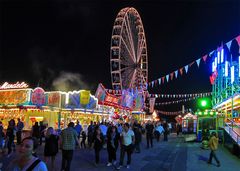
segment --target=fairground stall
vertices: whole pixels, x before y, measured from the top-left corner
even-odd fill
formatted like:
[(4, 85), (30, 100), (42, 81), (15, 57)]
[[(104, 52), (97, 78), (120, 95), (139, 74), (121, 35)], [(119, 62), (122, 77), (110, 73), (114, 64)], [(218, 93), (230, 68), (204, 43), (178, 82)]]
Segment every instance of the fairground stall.
[(144, 118), (145, 114), (143, 111), (144, 101), (142, 94), (139, 93), (134, 90), (124, 90), (116, 92), (114, 91), (116, 90), (109, 90), (105, 89), (103, 85), (101, 84), (100, 83), (96, 92), (95, 96), (98, 100), (98, 104), (105, 106), (110, 106), (114, 108), (114, 112), (110, 114), (110, 120), (114, 122), (127, 122), (130, 120), (135, 119), (140, 121)]
[(88, 124), (90, 120), (97, 121), (102, 120), (103, 117), (108, 117), (113, 109), (105, 107), (98, 106), (98, 101), (95, 97), (91, 95), (89, 91), (84, 90), (69, 92), (54, 91), (50, 92), (45, 92), (43, 88), (38, 87), (34, 89), (28, 88), (27, 84), (23, 82), (21, 83), (18, 82), (15, 84), (4, 83), (0, 88), (0, 117), (3, 124), (5, 129), (6, 128), (10, 119), (15, 119), (20, 118), (24, 123), (24, 129), (28, 130), (37, 122), (41, 122), (48, 126), (54, 127), (55, 129), (60, 128), (66, 127), (68, 122), (78, 120), (84, 123)]
[(183, 117), (182, 118), (182, 132), (186, 134), (196, 134), (197, 130), (197, 116), (190, 113), (188, 113)]
[(24, 129), (30, 129), (35, 122), (43, 122), (43, 123), (53, 127), (57, 127), (56, 121), (57, 123), (60, 109), (60, 105), (58, 101), (60, 101), (60, 94), (50, 93), (45, 94), (44, 90), (38, 87), (34, 89), (28, 88), (27, 84), (23, 82), (21, 83), (18, 82), (14, 84), (4, 83), (0, 88), (0, 117), (2, 121), (5, 129), (6, 128), (10, 119), (15, 119), (19, 118), (24, 121), (25, 125)]
[(218, 112), (214, 110), (206, 110), (204, 111), (199, 111), (195, 113), (197, 116), (198, 117), (197, 122), (197, 139), (198, 141), (202, 141), (204, 139), (208, 139), (210, 135), (213, 131), (217, 133), (220, 140), (222, 141), (224, 140), (223, 135), (223, 131), (220, 129), (219, 128), (223, 127), (224, 123), (224, 116), (223, 114)]

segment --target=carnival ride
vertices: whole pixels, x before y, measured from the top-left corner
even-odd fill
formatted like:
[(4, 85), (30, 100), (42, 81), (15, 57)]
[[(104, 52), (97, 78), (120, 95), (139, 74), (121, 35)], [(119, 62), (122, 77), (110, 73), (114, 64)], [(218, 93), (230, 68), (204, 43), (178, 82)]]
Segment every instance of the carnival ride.
[(146, 91), (146, 85), (148, 81), (148, 61), (146, 39), (143, 24), (140, 16), (136, 9), (128, 7), (124, 8), (118, 13), (114, 23), (112, 34), (111, 42), (110, 61), (111, 74), (112, 86), (114, 90), (138, 89), (138, 91)]

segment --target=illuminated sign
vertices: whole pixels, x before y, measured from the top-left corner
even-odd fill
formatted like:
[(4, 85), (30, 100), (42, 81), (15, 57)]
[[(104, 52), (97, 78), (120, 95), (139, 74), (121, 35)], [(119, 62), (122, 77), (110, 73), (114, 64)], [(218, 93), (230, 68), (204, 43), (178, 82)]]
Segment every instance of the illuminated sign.
[(44, 91), (42, 88), (38, 87), (34, 89), (32, 93), (31, 100), (34, 105), (40, 106), (44, 105), (46, 101)]
[(24, 88), (28, 88), (28, 84), (27, 84), (24, 82), (18, 83), (20, 82), (18, 82), (14, 84), (10, 84), (7, 82), (4, 83), (4, 84), (0, 86), (0, 89), (17, 89)]

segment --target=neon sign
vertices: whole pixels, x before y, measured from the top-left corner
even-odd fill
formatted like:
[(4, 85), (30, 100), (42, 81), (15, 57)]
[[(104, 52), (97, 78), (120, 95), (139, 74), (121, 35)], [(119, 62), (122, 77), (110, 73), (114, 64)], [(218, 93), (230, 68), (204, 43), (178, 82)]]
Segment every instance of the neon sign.
[(24, 83), (26, 82), (20, 82), (22, 83), (17, 82), (14, 84), (10, 84), (7, 82), (6, 82), (2, 85), (0, 85), (0, 89), (17, 89), (24, 88), (28, 88), (28, 84)]

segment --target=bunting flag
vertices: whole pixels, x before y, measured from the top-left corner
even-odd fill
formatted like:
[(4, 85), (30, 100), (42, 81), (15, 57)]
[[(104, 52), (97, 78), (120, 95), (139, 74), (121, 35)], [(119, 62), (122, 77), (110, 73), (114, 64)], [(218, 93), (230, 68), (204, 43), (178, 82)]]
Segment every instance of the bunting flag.
[(154, 110), (158, 113), (164, 115), (181, 115), (182, 113), (182, 111), (178, 111), (172, 112), (166, 111)]
[(239, 47), (240, 45), (240, 35), (236, 38), (236, 42), (237, 40)]
[(184, 94), (148, 94), (150, 95), (147, 97), (151, 98), (149, 97), (164, 98), (175, 98), (190, 97), (204, 97), (211, 96), (212, 94), (212, 92), (207, 92), (205, 93), (200, 93)]
[(175, 76), (177, 79), (178, 74), (178, 70), (176, 70), (175, 72)]
[(231, 48), (232, 40), (228, 42), (227, 41), (226, 45), (228, 48), (229, 50)]
[(162, 79), (162, 84), (164, 84), (164, 77), (160, 78)]
[(170, 75), (170, 79), (173, 80), (174, 74), (174, 73), (173, 71)]
[(196, 60), (197, 66), (199, 67), (201, 59), (202, 58), (200, 58)]
[(158, 106), (169, 105), (183, 103), (189, 101), (194, 100), (199, 97), (193, 97), (191, 98), (184, 99), (173, 101), (169, 101), (165, 102), (155, 103), (155, 106)]
[(161, 83), (161, 79), (159, 77), (158, 82), (160, 86)]
[(169, 75), (166, 75), (166, 79), (168, 83), (169, 77)]
[(187, 65), (184, 67), (185, 69), (186, 74), (188, 71), (188, 67), (190, 66)]
[[(167, 82), (169, 81), (169, 75), (172, 81), (173, 78), (172, 73), (176, 73), (175, 74), (176, 79), (178, 76), (178, 70), (182, 76), (183, 74), (183, 69), (185, 69), (185, 71), (187, 74), (189, 67), (193, 67), (192, 66), (196, 61), (198, 68), (200, 65), (201, 60), (202, 58), (205, 63), (206, 63), (208, 57), (212, 57), (212, 54), (213, 56), (215, 52), (216, 54), (216, 51), (221, 49), (222, 47), (223, 49), (224, 44), (222, 43), (220, 47), (217, 48), (217, 50), (214, 50), (198, 59), (185, 66), (181, 68), (176, 70), (173, 72), (162, 77), (158, 79), (157, 79), (159, 83), (159, 85), (162, 84), (164, 84), (164, 80), (166, 76)], [(227, 42), (226, 45), (228, 48), (229, 49), (231, 48), (232, 40), (234, 40), (235, 39), (240, 47), (240, 35), (239, 35), (230, 41)], [(152, 87), (153, 85), (154, 87), (154, 83), (150, 82), (148, 83), (149, 87), (152, 83)], [(154, 82), (156, 83), (155, 85), (157, 85), (157, 82)], [(239, 51), (240, 53), (240, 49), (239, 47)], [(162, 81), (159, 81), (160, 80)]]
[(205, 63), (208, 55), (204, 55), (203, 58), (203, 60)]
[(183, 68), (181, 68), (179, 69), (181, 76), (183, 73)]
[(190, 67), (196, 62), (194, 60), (193, 62), (189, 64), (189, 68)]

